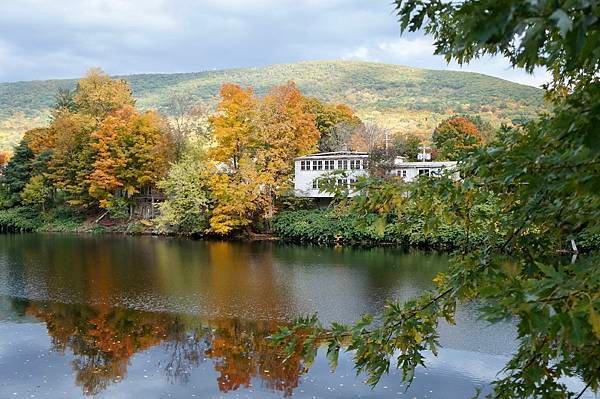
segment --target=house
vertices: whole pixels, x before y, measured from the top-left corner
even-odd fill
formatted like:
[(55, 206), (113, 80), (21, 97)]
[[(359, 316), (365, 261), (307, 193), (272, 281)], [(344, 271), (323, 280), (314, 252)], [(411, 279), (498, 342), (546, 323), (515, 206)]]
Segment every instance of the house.
[(327, 175), (335, 171), (345, 171), (345, 176), (337, 178), (337, 185), (345, 185), (349, 188), (356, 181), (358, 177), (367, 175), (367, 171), (368, 153), (363, 152), (339, 151), (337, 152), (330, 152), (318, 153), (296, 158), (295, 161), (295, 172), (294, 187), (297, 196), (316, 198), (331, 198), (333, 194), (320, 191), (319, 180)]
[[(343, 171), (343, 176), (335, 176), (336, 184), (347, 186), (350, 196), (358, 194), (352, 191), (351, 186), (359, 177), (368, 175), (367, 167), (369, 156), (368, 152), (337, 151), (312, 154), (295, 158), (295, 172), (294, 187), (297, 196), (313, 198), (330, 198), (334, 196), (330, 193), (322, 191), (320, 185), (332, 172)], [(396, 157), (389, 173), (393, 176), (398, 176), (401, 180), (411, 181), (420, 176), (435, 176), (441, 174), (444, 169), (453, 169), (457, 163), (453, 161), (439, 162), (426, 161), (422, 162), (406, 162), (405, 157)], [(455, 178), (459, 178), (457, 171)]]

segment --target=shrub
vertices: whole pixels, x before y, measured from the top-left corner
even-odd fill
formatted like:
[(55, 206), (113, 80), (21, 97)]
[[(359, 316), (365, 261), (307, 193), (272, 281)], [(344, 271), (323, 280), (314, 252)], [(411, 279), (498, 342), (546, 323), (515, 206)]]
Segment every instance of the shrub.
[(27, 232), (34, 231), (42, 225), (42, 222), (38, 212), (27, 207), (15, 207), (0, 211), (0, 231), (5, 232)]

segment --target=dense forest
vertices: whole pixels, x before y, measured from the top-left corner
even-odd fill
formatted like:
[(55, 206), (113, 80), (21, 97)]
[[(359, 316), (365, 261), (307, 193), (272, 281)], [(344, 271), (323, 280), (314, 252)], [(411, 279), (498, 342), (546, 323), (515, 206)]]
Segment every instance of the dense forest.
[[(192, 73), (131, 75), (120, 77), (129, 82), (138, 108), (142, 110), (156, 109), (168, 115), (175, 113), (170, 105), (172, 97), (183, 96), (205, 103), (208, 108), (216, 106), (221, 85), (227, 82), (253, 87), (257, 95), (264, 96), (272, 87), (292, 79), (305, 95), (316, 97), (325, 102), (344, 103), (352, 107), (363, 120), (373, 122), (399, 132), (426, 136), (441, 121), (450, 115), (466, 113), (478, 115), (498, 127), (503, 122), (520, 122), (532, 119), (544, 108), (543, 90), (475, 73), (429, 70), (377, 63), (346, 61), (312, 61), (293, 64)], [(77, 84), (77, 79), (5, 83), (0, 83), (0, 150), (6, 150), (17, 144), (25, 129), (46, 125), (50, 117), (56, 91), (60, 88), (73, 90)]]

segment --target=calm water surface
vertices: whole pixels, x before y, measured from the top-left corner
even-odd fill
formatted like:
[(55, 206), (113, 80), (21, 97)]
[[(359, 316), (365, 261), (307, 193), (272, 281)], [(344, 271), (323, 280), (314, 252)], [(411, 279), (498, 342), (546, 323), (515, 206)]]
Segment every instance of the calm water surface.
[[(476, 309), (463, 307), (458, 314), (458, 327), (442, 326), (441, 342), (444, 346), (438, 357), (428, 356), (428, 369), (420, 369), (412, 386), (407, 391), (396, 372), (384, 377), (375, 390), (363, 384), (364, 376), (355, 376), (350, 355), (342, 354), (338, 369), (332, 374), (321, 350), (314, 364), (308, 367), (300, 356), (293, 356), (284, 365), (265, 337), (297, 315), (317, 312), (322, 321), (352, 321), (364, 313), (380, 311), (388, 298), (406, 298), (430, 287), (434, 274), (447, 268), (446, 256), (389, 249), (347, 249), (304, 247), (273, 243), (228, 243), (142, 237), (32, 235), (0, 235), (0, 398), (72, 398), (90, 396), (105, 398), (277, 398), (282, 397), (315, 398), (461, 398), (470, 397), (478, 386), (485, 391), (514, 348), (515, 333), (512, 324), (489, 326), (478, 319)], [(570, 382), (575, 390), (579, 385), (575, 380)]]

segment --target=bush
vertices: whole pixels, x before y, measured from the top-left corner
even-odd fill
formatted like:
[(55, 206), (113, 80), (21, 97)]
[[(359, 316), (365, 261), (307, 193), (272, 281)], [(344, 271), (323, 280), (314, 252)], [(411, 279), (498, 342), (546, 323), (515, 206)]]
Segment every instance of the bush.
[[(359, 215), (338, 210), (312, 210), (286, 211), (282, 212), (275, 217), (272, 224), (274, 233), (283, 239), (298, 242), (309, 242), (323, 244), (345, 243), (356, 244), (393, 244), (427, 249), (446, 250), (453, 250), (465, 237), (465, 232), (456, 226), (448, 225), (439, 226), (432, 230), (426, 230), (424, 221), (416, 218), (400, 220), (382, 220), (374, 214)], [(483, 237), (474, 236), (469, 239), (475, 244), (482, 241)]]
[(60, 206), (53, 209), (42, 217), (44, 222), (42, 226), (38, 227), (36, 231), (57, 232), (68, 232), (79, 231), (82, 225), (85, 220), (85, 216), (79, 213), (72, 208), (65, 206)]
[(27, 207), (15, 207), (0, 211), (0, 231), (5, 232), (28, 232), (35, 231), (43, 224), (38, 212)]

